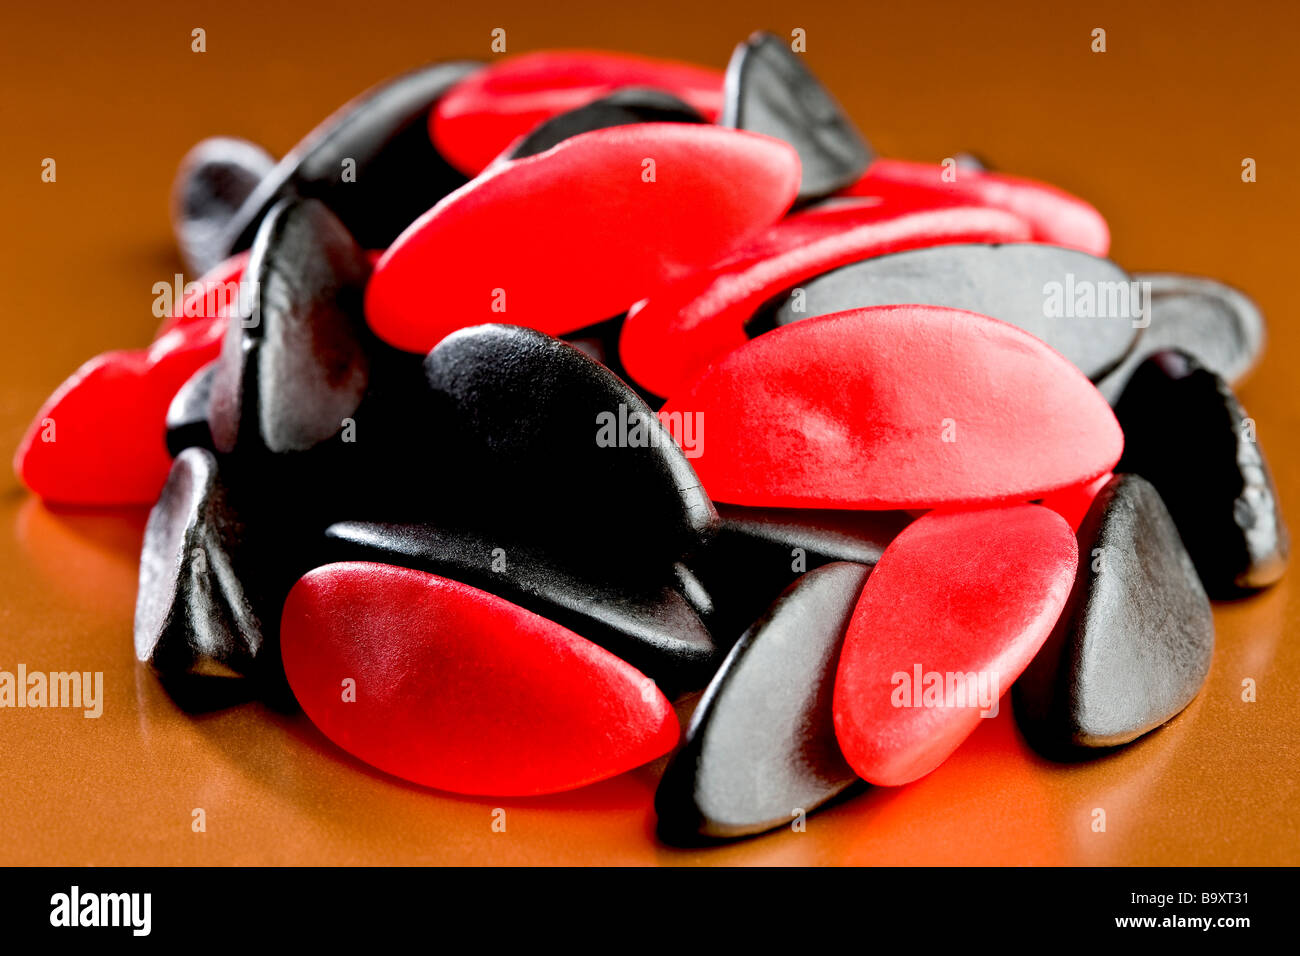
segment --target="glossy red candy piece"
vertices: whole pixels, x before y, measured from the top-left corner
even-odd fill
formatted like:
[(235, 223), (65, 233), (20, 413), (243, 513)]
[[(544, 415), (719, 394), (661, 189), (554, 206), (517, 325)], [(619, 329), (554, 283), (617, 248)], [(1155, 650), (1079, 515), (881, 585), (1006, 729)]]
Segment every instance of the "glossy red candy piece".
[(1036, 504), (968, 512), (934, 512), (915, 521), (888, 546), (866, 583), (847, 630), (835, 682), (832, 711), (837, 739), (855, 773), (876, 785), (897, 786), (916, 780), (938, 767), (979, 724), (982, 717), (997, 715), (998, 701), (1027, 666), (1052, 631), (1071, 589), (1077, 566), (1077, 544), (1073, 532), (1059, 515)]
[(660, 417), (695, 416), (702, 424), (701, 454), (692, 462), (706, 490), (715, 501), (763, 507), (910, 509), (1029, 500), (1099, 476), (1117, 463), (1124, 439), (1108, 403), (1076, 367), (1031, 335), (1002, 321), (960, 310), (929, 306), (905, 305), (865, 308), (810, 318), (763, 334), (712, 365), (688, 391), (666, 403)]
[(517, 139), (551, 117), (585, 105), (620, 88), (630, 86), (652, 87), (678, 96), (713, 122), (722, 108), (723, 76), (721, 72), (671, 61), (586, 51), (544, 51), (518, 56), (487, 67), (467, 77), (441, 98), (430, 116), (430, 135), (441, 155), (467, 175), (476, 175)]
[(1062, 489), (1043, 498), (1041, 504), (1060, 514), (1070, 525), (1077, 532), (1097, 493), (1115, 476), (1109, 471), (1098, 478)]
[(663, 123), (603, 129), (575, 136), (540, 154), (502, 164), (445, 198), (398, 237), (378, 263), (366, 293), (366, 316), (373, 330), (391, 345), (422, 353), (458, 327), (503, 321), (559, 335), (622, 313), (667, 275), (712, 261), (778, 219), (794, 199), (799, 182), (799, 160), (791, 146), (765, 136), (711, 126)]
[(17, 451), (13, 465), (24, 485), (47, 501), (75, 505), (154, 504), (168, 475), (171, 461), (165, 445), (165, 414), (175, 394), (197, 370), (218, 356), (225, 322), (195, 322), (176, 327), (153, 343), (147, 350), (107, 352), (87, 362), (55, 391), (36, 415)]
[(904, 197), (837, 201), (790, 216), (770, 228), (723, 261), (667, 285), (631, 309), (620, 342), (620, 356), (629, 374), (643, 387), (660, 396), (674, 396), (713, 361), (750, 340), (744, 325), (765, 302), (803, 281), (843, 265), (894, 252), (947, 243), (1017, 242), (1029, 239), (1029, 226), (1013, 214), (983, 207), (952, 205), (942, 197)]
[(1106, 221), (1092, 205), (1055, 187), (1032, 180), (998, 173), (965, 168), (957, 169), (955, 181), (943, 182), (944, 167), (930, 164), (889, 159), (876, 159), (858, 182), (844, 191), (843, 195), (875, 196), (888, 198), (900, 195), (934, 195), (965, 203), (979, 204), (1010, 211), (1030, 223), (1035, 241), (1070, 247), (1100, 257), (1105, 257), (1109, 251), (1110, 235)]
[(202, 322), (210, 323), (224, 320), (239, 305), (240, 285), (249, 255), (248, 250), (236, 254), (216, 265), (195, 282), (182, 288), (184, 293), (179, 302), (174, 303), (172, 314), (164, 319), (155, 335), (155, 341), (179, 326)]
[[(280, 633), (285, 672), (300, 705), (320, 730), (344, 750), (386, 772), (431, 787), (467, 794), (518, 796), (559, 792), (609, 778), (661, 756), (678, 743), (679, 727), (671, 704), (639, 670), (566, 628), (487, 592), (421, 571), (373, 563), (350, 562), (327, 565), (309, 572), (293, 587), (283, 610)], [(349, 679), (356, 693), (345, 693)]]

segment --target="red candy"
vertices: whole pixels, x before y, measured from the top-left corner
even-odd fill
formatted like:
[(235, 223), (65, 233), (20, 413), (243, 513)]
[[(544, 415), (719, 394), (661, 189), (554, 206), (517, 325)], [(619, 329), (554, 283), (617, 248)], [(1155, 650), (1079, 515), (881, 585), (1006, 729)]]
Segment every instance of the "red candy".
[[(288, 681), (305, 712), (326, 736), (353, 755), (389, 773), (430, 787), (470, 794), (516, 796), (559, 792), (611, 777), (661, 756), (677, 744), (679, 727), (672, 707), (651, 681), (632, 666), (562, 626), (476, 588), (419, 571), (378, 564), (344, 563), (320, 567), (301, 578), (288, 596), (281, 623), (282, 654)], [(347, 700), (350, 679), (355, 693)]]
[(876, 159), (857, 183), (845, 190), (844, 195), (887, 196), (927, 194), (944, 197), (954, 201), (984, 205), (1008, 210), (1031, 224), (1034, 240), (1074, 248), (1103, 258), (1108, 254), (1110, 242), (1109, 229), (1104, 219), (1093, 206), (1057, 188), (1028, 179), (970, 169), (956, 169), (954, 182), (943, 182), (944, 168), (935, 165), (898, 160)]
[(172, 464), (165, 445), (165, 419), (168, 406), (178, 390), (197, 370), (218, 356), (225, 322), (191, 322), (172, 329), (145, 350), (105, 352), (83, 365), (52, 394), (33, 420), (15, 455), (14, 467), (25, 486), (48, 501), (78, 505), (152, 504), (156, 501)]
[[(366, 316), (376, 334), (397, 347), (423, 353), (456, 328), (493, 321), (525, 325), (557, 336), (621, 313), (668, 275), (708, 263), (779, 218), (795, 197), (801, 171), (796, 153), (784, 143), (755, 134), (709, 126), (666, 123), (618, 127), (577, 135), (538, 155), (503, 163), (444, 199), (401, 234), (377, 264), (366, 295)], [(654, 181), (645, 180), (653, 160)]]
[(978, 725), (981, 717), (997, 714), (998, 701), (1033, 658), (1054, 627), (1072, 587), (1077, 565), (1077, 541), (1065, 521), (1053, 512), (1034, 504), (999, 509), (928, 514), (910, 525), (888, 546), (866, 583), (846, 634), (835, 681), (833, 711), (836, 736), (847, 760), (859, 776), (877, 785), (897, 786), (917, 779), (939, 766)]
[(1077, 532), (1093, 501), (1099, 491), (1109, 482), (1114, 475), (1109, 471), (1095, 479), (1065, 488), (1043, 498), (1041, 504), (1060, 514), (1070, 525)]
[(887, 200), (844, 201), (798, 213), (778, 223), (724, 261), (675, 282), (633, 307), (625, 324), (619, 354), (630, 375), (644, 387), (661, 396), (672, 396), (685, 387), (711, 362), (749, 341), (744, 324), (764, 302), (807, 279), (846, 264), (880, 255), (944, 243), (1027, 241), (1031, 234), (1028, 225), (1011, 213), (982, 207), (950, 205), (943, 197), (897, 197)]
[(238, 304), (239, 287), (249, 256), (248, 252), (244, 250), (216, 265), (193, 284), (179, 302), (175, 303), (172, 314), (164, 320), (155, 335), (156, 341), (177, 327), (197, 322), (211, 322), (225, 319)]
[(926, 306), (883, 306), (813, 317), (766, 333), (717, 361), (688, 391), (665, 404), (660, 417), (698, 416), (703, 425), (702, 454), (693, 461), (705, 489), (716, 502), (768, 507), (899, 509), (1027, 500), (1098, 477), (1118, 462), (1124, 437), (1110, 409), (1096, 388), (1067, 360), (1024, 331), (994, 319), (960, 310)]
[(437, 149), (449, 162), (467, 174), (476, 175), (517, 139), (545, 120), (579, 107), (625, 86), (646, 86), (673, 93), (713, 121), (721, 110), (723, 77), (720, 72), (671, 61), (584, 51), (553, 51), (532, 53), (502, 61), (470, 75), (441, 98), (430, 117), (430, 135)]

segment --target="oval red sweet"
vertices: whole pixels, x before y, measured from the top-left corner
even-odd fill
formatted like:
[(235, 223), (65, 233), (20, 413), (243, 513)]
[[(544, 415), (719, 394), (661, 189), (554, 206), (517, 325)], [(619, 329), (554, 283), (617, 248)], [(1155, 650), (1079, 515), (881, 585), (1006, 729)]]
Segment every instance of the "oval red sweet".
[(14, 468), (24, 485), (47, 501), (73, 505), (154, 504), (172, 464), (165, 443), (165, 413), (177, 391), (200, 368), (219, 355), (224, 321), (181, 324), (157, 340), (146, 350), (108, 352), (91, 359), (60, 385), (38, 412), (15, 453)]
[(285, 672), (299, 703), (318, 728), (345, 751), (388, 773), (434, 788), (469, 794), (515, 796), (559, 792), (609, 778), (661, 756), (676, 744), (680, 730), (671, 704), (639, 670), (564, 627), (482, 590), (417, 570), (351, 561), (317, 568), (298, 580), (285, 603), (280, 632)]
[(469, 175), (476, 175), (518, 138), (553, 116), (582, 106), (625, 86), (644, 86), (663, 90), (680, 97), (712, 121), (722, 109), (722, 72), (665, 60), (578, 50), (535, 52), (504, 60), (470, 75), (442, 97), (430, 115), (430, 135), (437, 149), (450, 163)]
[(886, 201), (877, 198), (834, 203), (797, 213), (771, 227), (722, 262), (668, 284), (630, 310), (620, 342), (620, 357), (629, 374), (643, 387), (660, 396), (672, 396), (687, 386), (708, 364), (749, 340), (744, 324), (767, 301), (803, 281), (846, 264), (889, 253), (947, 243), (1025, 241), (1031, 236), (1028, 225), (1012, 213), (983, 207), (953, 205), (941, 197), (899, 196)]
[(1035, 504), (968, 512), (933, 512), (912, 523), (887, 547), (867, 581), (846, 633), (835, 681), (833, 711), (836, 736), (849, 763), (860, 777), (878, 785), (896, 786), (913, 781), (935, 769), (975, 730), (982, 718), (996, 716), (999, 699), (1022, 672), (1050, 634), (1070, 592), (1078, 565), (1075, 534), (1058, 514)]
[(906, 509), (1030, 500), (1101, 475), (1118, 461), (1124, 440), (1111, 409), (1096, 389), (1066, 358), (1020, 329), (988, 317), (956, 309), (909, 305), (865, 308), (811, 318), (770, 331), (726, 355), (659, 412), (669, 420), (695, 415), (699, 452), (693, 463), (706, 490), (715, 501), (763, 507)]
[(843, 195), (880, 196), (931, 194), (966, 203), (979, 204), (1010, 211), (1030, 223), (1035, 241), (1070, 247), (1103, 258), (1109, 252), (1110, 236), (1107, 222), (1092, 205), (1058, 188), (1033, 180), (999, 173), (968, 169), (956, 169), (953, 182), (944, 181), (945, 167), (930, 164), (890, 159), (876, 159), (858, 182), (844, 191)]
[(444, 199), (406, 230), (379, 260), (366, 295), (366, 317), (379, 337), (400, 348), (423, 353), (457, 327), (503, 321), (557, 335), (621, 314), (667, 275), (708, 263), (778, 219), (793, 201), (799, 182), (799, 159), (791, 146), (765, 136), (711, 126), (663, 123), (603, 129), (575, 136), (538, 155), (503, 163)]

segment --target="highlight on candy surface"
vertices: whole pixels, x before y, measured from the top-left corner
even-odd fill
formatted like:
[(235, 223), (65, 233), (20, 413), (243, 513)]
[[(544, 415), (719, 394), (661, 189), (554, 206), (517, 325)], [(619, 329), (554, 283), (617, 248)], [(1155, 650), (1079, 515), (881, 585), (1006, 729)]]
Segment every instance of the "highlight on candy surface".
[(952, 204), (942, 197), (898, 196), (883, 200), (875, 197), (838, 201), (799, 212), (775, 224), (731, 254), (703, 270), (668, 283), (630, 309), (620, 346), (620, 358), (635, 381), (658, 395), (670, 397), (688, 385), (708, 364), (750, 340), (746, 324), (765, 303), (801, 282), (847, 264), (890, 253), (952, 243), (1021, 241), (1030, 237), (1029, 225), (1008, 211)]
[(400, 235), (378, 262), (366, 296), (366, 316), (377, 336), (409, 351), (427, 351), (449, 332), (468, 325), (506, 321), (559, 336), (623, 312), (669, 274), (713, 261), (780, 217), (792, 203), (800, 180), (797, 154), (787, 144), (756, 134), (704, 125), (665, 123), (615, 127), (577, 135), (538, 155), (502, 163), (443, 200)]
[(38, 412), (14, 455), (14, 469), (26, 487), (47, 501), (75, 505), (116, 505), (153, 504), (162, 488), (172, 463), (165, 442), (165, 420), (171, 401), (188, 379), (219, 353), (224, 322), (186, 324), (165, 334), (145, 350), (111, 351), (91, 359), (59, 386)]
[(493, 64), (459, 82), (439, 101), (430, 116), (430, 136), (441, 154), (464, 173), (475, 176), (516, 140), (547, 119), (582, 106), (623, 87), (636, 86), (660, 89), (685, 101), (713, 122), (723, 106), (723, 76), (722, 72), (673, 61), (591, 51), (575, 50), (533, 52)]
[[(679, 727), (670, 704), (649, 679), (625, 662), (560, 625), (476, 588), (413, 569), (358, 562), (326, 565), (303, 576), (289, 594), (281, 621), (281, 643), (286, 675), (298, 701), (317, 727), (344, 750), (384, 771), (424, 785), (460, 793), (509, 796), (534, 795), (567, 790), (612, 777), (663, 755), (677, 743)], [(355, 700), (346, 693), (348, 680), (354, 681)]]
[(1065, 520), (1049, 509), (1029, 504), (967, 512), (934, 512), (916, 520), (889, 545), (867, 581), (848, 628), (836, 675), (833, 709), (836, 734), (847, 761), (862, 778), (879, 785), (896, 786), (916, 780), (938, 767), (985, 718), (998, 714), (1000, 698), (1032, 660), (1056, 624), (1074, 583), (1078, 553), (1076, 538)]
[(1024, 178), (966, 168), (956, 169), (954, 181), (944, 181), (945, 168), (939, 165), (891, 159), (876, 159), (859, 181), (846, 189), (841, 195), (870, 195), (886, 197), (900, 192), (909, 195), (925, 192), (958, 201), (980, 204), (1013, 212), (1031, 224), (1034, 240), (1073, 248), (1104, 258), (1109, 251), (1110, 235), (1106, 221), (1092, 205), (1056, 187)]
[(811, 318), (762, 335), (716, 362), (685, 392), (664, 405), (662, 416), (697, 414), (707, 423), (708, 440), (693, 465), (713, 500), (753, 506), (883, 509), (914, 509), (1027, 500), (1100, 476), (1119, 460), (1124, 439), (1112, 411), (1096, 389), (1069, 361), (1025, 332), (1000, 321), (961, 310), (926, 306), (881, 306)]

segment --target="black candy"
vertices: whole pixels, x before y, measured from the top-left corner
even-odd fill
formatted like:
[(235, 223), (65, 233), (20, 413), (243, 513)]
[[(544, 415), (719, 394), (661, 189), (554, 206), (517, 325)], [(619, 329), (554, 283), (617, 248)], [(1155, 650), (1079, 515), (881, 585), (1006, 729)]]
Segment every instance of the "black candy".
[(614, 556), (600, 567), (575, 567), (535, 547), (470, 530), (443, 528), (428, 524), (342, 522), (327, 528), (327, 561), (361, 560), (417, 568), (488, 591), (563, 625), (627, 661), (652, 678), (670, 696), (704, 687), (721, 659), (710, 636), (682, 589), (699, 585), (676, 575), (668, 565), (655, 581), (638, 570), (629, 578), (618, 575), (619, 559)]
[(174, 459), (187, 447), (199, 447), (214, 451), (208, 417), (212, 384), (217, 368), (217, 362), (213, 361), (199, 369), (177, 392), (168, 409), (165, 420), (167, 449)]
[(278, 560), (279, 552), (257, 527), (261, 522), (246, 521), (218, 473), (217, 459), (205, 449), (189, 448), (177, 457), (161, 494), (148, 519), (142, 551), (133, 636), (138, 660), (151, 664), (165, 679), (265, 676), (279, 672), (278, 650), (275, 639), (282, 602), (298, 572), (293, 563)]
[(1213, 613), (1194, 566), (1156, 489), (1139, 475), (1118, 475), (1099, 491), (1078, 532), (1080, 559), (1074, 587), (1054, 631), (1012, 689), (1017, 719), (1030, 742), (1046, 755), (1068, 757), (1092, 749), (1124, 745), (1172, 718), (1192, 701), (1207, 677), (1214, 643)]
[[(809, 281), (756, 314), (747, 327), (751, 335), (814, 316), (868, 306), (912, 303), (960, 308), (999, 319), (1026, 330), (1060, 352), (1095, 381), (1116, 367), (1137, 342), (1144, 302), (1133, 302), (1131, 278), (1113, 262), (1067, 248), (1037, 243), (943, 245), (875, 257), (837, 269)], [(1105, 303), (1104, 310), (1094, 305), (1093, 318), (1076, 315), (1084, 288), (1091, 288), (1094, 303)], [(1049, 303), (1048, 285), (1058, 284), (1060, 297)], [(1122, 285), (1124, 300), (1111, 300), (1111, 290), (1118, 294)]]
[(172, 224), (179, 248), (187, 266), (195, 275), (205, 273), (228, 255), (222, 240), (230, 222), (250, 195), (275, 167), (275, 159), (258, 144), (232, 137), (213, 137), (201, 141), (188, 152), (179, 166), (173, 186), (172, 205)]
[(1238, 290), (1212, 279), (1172, 274), (1136, 274), (1135, 280), (1150, 283), (1151, 311), (1150, 326), (1142, 331), (1134, 349), (1120, 366), (1098, 383), (1099, 389), (1113, 405), (1137, 367), (1150, 356), (1161, 350), (1178, 349), (1193, 355), (1199, 363), (1234, 385), (1248, 373), (1263, 351), (1265, 332), (1263, 316), (1254, 302)]
[(670, 122), (705, 123), (705, 118), (689, 104), (667, 92), (647, 87), (624, 87), (604, 97), (545, 121), (519, 140), (507, 153), (508, 159), (518, 159), (538, 154), (575, 135), (600, 129), (642, 123)]
[(718, 641), (726, 646), (742, 634), (785, 589), (807, 571), (832, 562), (848, 562), (873, 567), (888, 544), (912, 520), (904, 511), (864, 512), (832, 510), (752, 508), (723, 504), (718, 506), (720, 524), (713, 538), (689, 563), (714, 603), (714, 613), (705, 617)]
[(802, 178), (798, 196), (799, 202), (809, 202), (829, 195), (857, 181), (873, 159), (872, 152), (836, 100), (807, 69), (781, 38), (760, 31), (738, 46), (727, 67), (721, 125), (756, 132), (786, 141), (796, 149), (802, 164)]
[(437, 419), (448, 424), (442, 451), (464, 515), (476, 515), (483, 528), (502, 529), (509, 539), (534, 543), (550, 552), (563, 551), (589, 563), (605, 551), (659, 568), (702, 545), (716, 522), (716, 512), (681, 448), (639, 397), (606, 368), (564, 342), (531, 329), (504, 325), (480, 325), (457, 331), (440, 342), (426, 357), (425, 368)]
[(858, 782), (837, 745), (832, 716), (833, 689), (843, 637), (870, 569), (860, 565), (836, 562), (808, 572), (786, 591), (731, 650), (694, 713), (682, 749), (672, 758), (654, 798), (660, 837), (673, 845), (748, 836), (791, 823), (799, 812), (811, 812)]
[(304, 452), (336, 435), (355, 414), (367, 389), (369, 369), (362, 301), (370, 266), (367, 256), (335, 216), (318, 201), (284, 201), (267, 215), (252, 251), (246, 275), (254, 284), (250, 314), (231, 318), (211, 386), (209, 421), (215, 447), (221, 454), (237, 454), (247, 462), (268, 455)]
[(693, 571), (684, 562), (675, 562), (673, 566), (676, 588), (687, 601), (702, 621), (707, 622), (713, 619), (716, 606), (713, 598)]
[[(251, 247), (262, 219), (278, 201), (292, 197), (317, 198), (329, 206), (363, 247), (382, 250), (414, 220), (467, 180), (447, 163), (431, 143), (427, 123), (429, 110), (444, 93), (480, 66), (470, 62), (446, 62), (411, 71), (375, 87), (340, 108), (285, 155), (243, 203), (227, 225), (219, 245), (225, 255)], [(355, 162), (355, 181), (344, 180), (344, 160)]]
[(464, 504), (455, 496), (455, 460), (446, 443), (447, 427), (429, 392), (423, 368), (424, 355), (399, 351), (371, 337), (365, 344), (371, 363), (370, 385), (347, 431), (310, 452), (296, 471), (311, 480), (323, 471), (328, 472), (334, 489), (318, 510), (326, 520), (318, 530), (335, 521), (350, 520), (457, 523), (464, 517)]
[(1283, 575), (1289, 553), (1289, 535), (1281, 514), (1278, 494), (1246, 413), (1227, 384), (1185, 352), (1165, 351), (1152, 355), (1137, 368), (1116, 405), (1116, 415), (1125, 433), (1125, 450), (1116, 470), (1141, 474), (1159, 490), (1208, 593), (1215, 597), (1230, 597), (1275, 583)]

